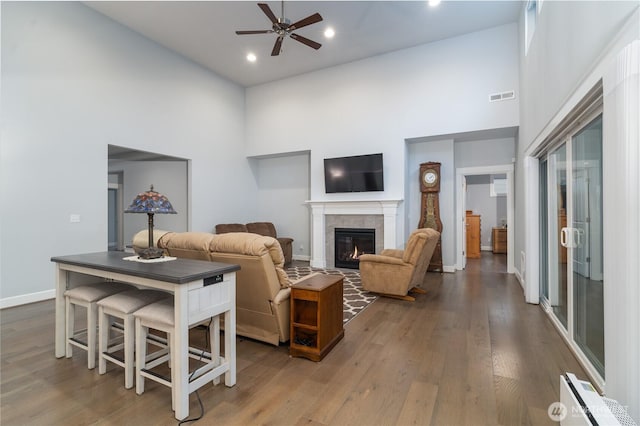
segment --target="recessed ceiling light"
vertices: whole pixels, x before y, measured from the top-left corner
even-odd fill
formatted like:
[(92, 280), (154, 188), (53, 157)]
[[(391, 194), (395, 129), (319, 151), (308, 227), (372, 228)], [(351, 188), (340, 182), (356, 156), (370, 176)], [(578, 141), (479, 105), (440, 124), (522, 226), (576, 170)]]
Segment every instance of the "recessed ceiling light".
[(250, 62), (255, 62), (257, 59), (256, 55), (252, 53), (248, 53), (246, 57), (246, 59)]
[(429, 6), (434, 7), (440, 4), (441, 0), (428, 0), (428, 4)]
[(324, 35), (327, 38), (333, 38), (335, 34), (335, 32), (333, 28), (329, 27), (325, 30)]

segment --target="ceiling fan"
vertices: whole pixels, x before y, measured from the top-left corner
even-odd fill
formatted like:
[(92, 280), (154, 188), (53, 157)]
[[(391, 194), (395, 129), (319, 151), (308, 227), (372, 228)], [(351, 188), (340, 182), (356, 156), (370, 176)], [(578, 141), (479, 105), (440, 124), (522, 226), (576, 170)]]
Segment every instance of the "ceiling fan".
[(287, 36), (316, 50), (320, 48), (321, 44), (297, 34), (293, 33), (293, 31), (312, 24), (319, 22), (323, 19), (318, 12), (294, 23), (284, 17), (284, 1), (282, 1), (281, 14), (282, 18), (278, 19), (266, 3), (258, 3), (259, 7), (272, 22), (272, 28), (267, 30), (235, 31), (238, 35), (275, 33), (278, 36), (270, 56), (276, 56), (280, 54), (281, 49), (284, 38)]

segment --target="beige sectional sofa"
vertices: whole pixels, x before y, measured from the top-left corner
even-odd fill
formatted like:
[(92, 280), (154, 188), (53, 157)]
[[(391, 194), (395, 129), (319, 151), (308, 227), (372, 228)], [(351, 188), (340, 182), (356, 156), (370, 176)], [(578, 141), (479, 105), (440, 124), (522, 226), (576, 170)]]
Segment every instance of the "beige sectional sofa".
[[(169, 256), (237, 264), (242, 268), (236, 274), (237, 334), (275, 345), (289, 340), (290, 302), (290, 282), (283, 268), (284, 259), (281, 247), (275, 238), (244, 232), (215, 235), (207, 233), (189, 232), (176, 233), (156, 230), (154, 234), (154, 242)], [(134, 236), (133, 245), (136, 251), (148, 245), (147, 231), (141, 231)]]

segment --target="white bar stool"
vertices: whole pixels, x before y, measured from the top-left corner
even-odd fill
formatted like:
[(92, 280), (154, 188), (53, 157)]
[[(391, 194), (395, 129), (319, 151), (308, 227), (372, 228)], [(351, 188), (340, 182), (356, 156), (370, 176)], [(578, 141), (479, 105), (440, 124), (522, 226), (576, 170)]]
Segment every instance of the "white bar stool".
[[(136, 393), (140, 396), (144, 391), (144, 379), (148, 378), (171, 388), (172, 392), (172, 410), (175, 410), (176, 395), (175, 388), (172, 384), (176, 382), (177, 369), (175, 363), (174, 308), (173, 299), (165, 299), (158, 302), (145, 306), (134, 313), (136, 329)], [(221, 366), (222, 360), (220, 356), (220, 326), (219, 315), (210, 319), (209, 330), (209, 340), (211, 347), (211, 353), (201, 349), (189, 348), (189, 357), (200, 360), (204, 365), (189, 373), (189, 393), (202, 385), (203, 375), (217, 368), (229, 369), (225, 366)], [(147, 357), (146, 348), (147, 350), (146, 340), (150, 328), (167, 333), (167, 339), (169, 346), (171, 378), (165, 377), (150, 370), (167, 360), (162, 358), (147, 363), (147, 359), (153, 357), (153, 353)], [(212, 381), (215, 386), (220, 382), (219, 374)], [(189, 327), (192, 328), (204, 322), (199, 322)], [(208, 319), (204, 323), (209, 323)]]
[[(87, 351), (87, 365), (89, 370), (95, 368), (96, 337), (97, 315), (97, 302), (102, 299), (109, 296), (133, 288), (127, 284), (115, 282), (101, 282), (99, 283), (87, 284), (69, 289), (64, 292), (65, 300), (66, 352), (66, 358), (72, 358), (72, 345)], [(75, 306), (77, 305), (85, 307), (87, 311), (87, 329), (75, 330)], [(86, 333), (86, 344), (78, 339), (81, 335)]]
[[(125, 388), (129, 389), (133, 387), (134, 381), (134, 358), (135, 324), (133, 312), (145, 306), (166, 298), (170, 298), (172, 294), (156, 290), (131, 289), (106, 297), (98, 302), (99, 339), (98, 348), (99, 374), (106, 374), (107, 360), (125, 369)], [(110, 343), (111, 320), (109, 316), (121, 319), (123, 323), (124, 342), (114, 344)], [(123, 358), (117, 357), (114, 352), (124, 349)]]

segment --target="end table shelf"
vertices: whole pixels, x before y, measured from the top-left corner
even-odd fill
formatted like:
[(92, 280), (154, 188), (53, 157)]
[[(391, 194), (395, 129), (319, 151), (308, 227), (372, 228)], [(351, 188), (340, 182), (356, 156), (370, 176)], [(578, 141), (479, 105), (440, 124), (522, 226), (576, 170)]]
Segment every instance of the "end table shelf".
[(314, 361), (319, 361), (344, 337), (343, 320), (343, 276), (318, 274), (302, 280), (291, 287), (291, 319), (290, 342), (290, 356), (296, 356), (305, 357)]

